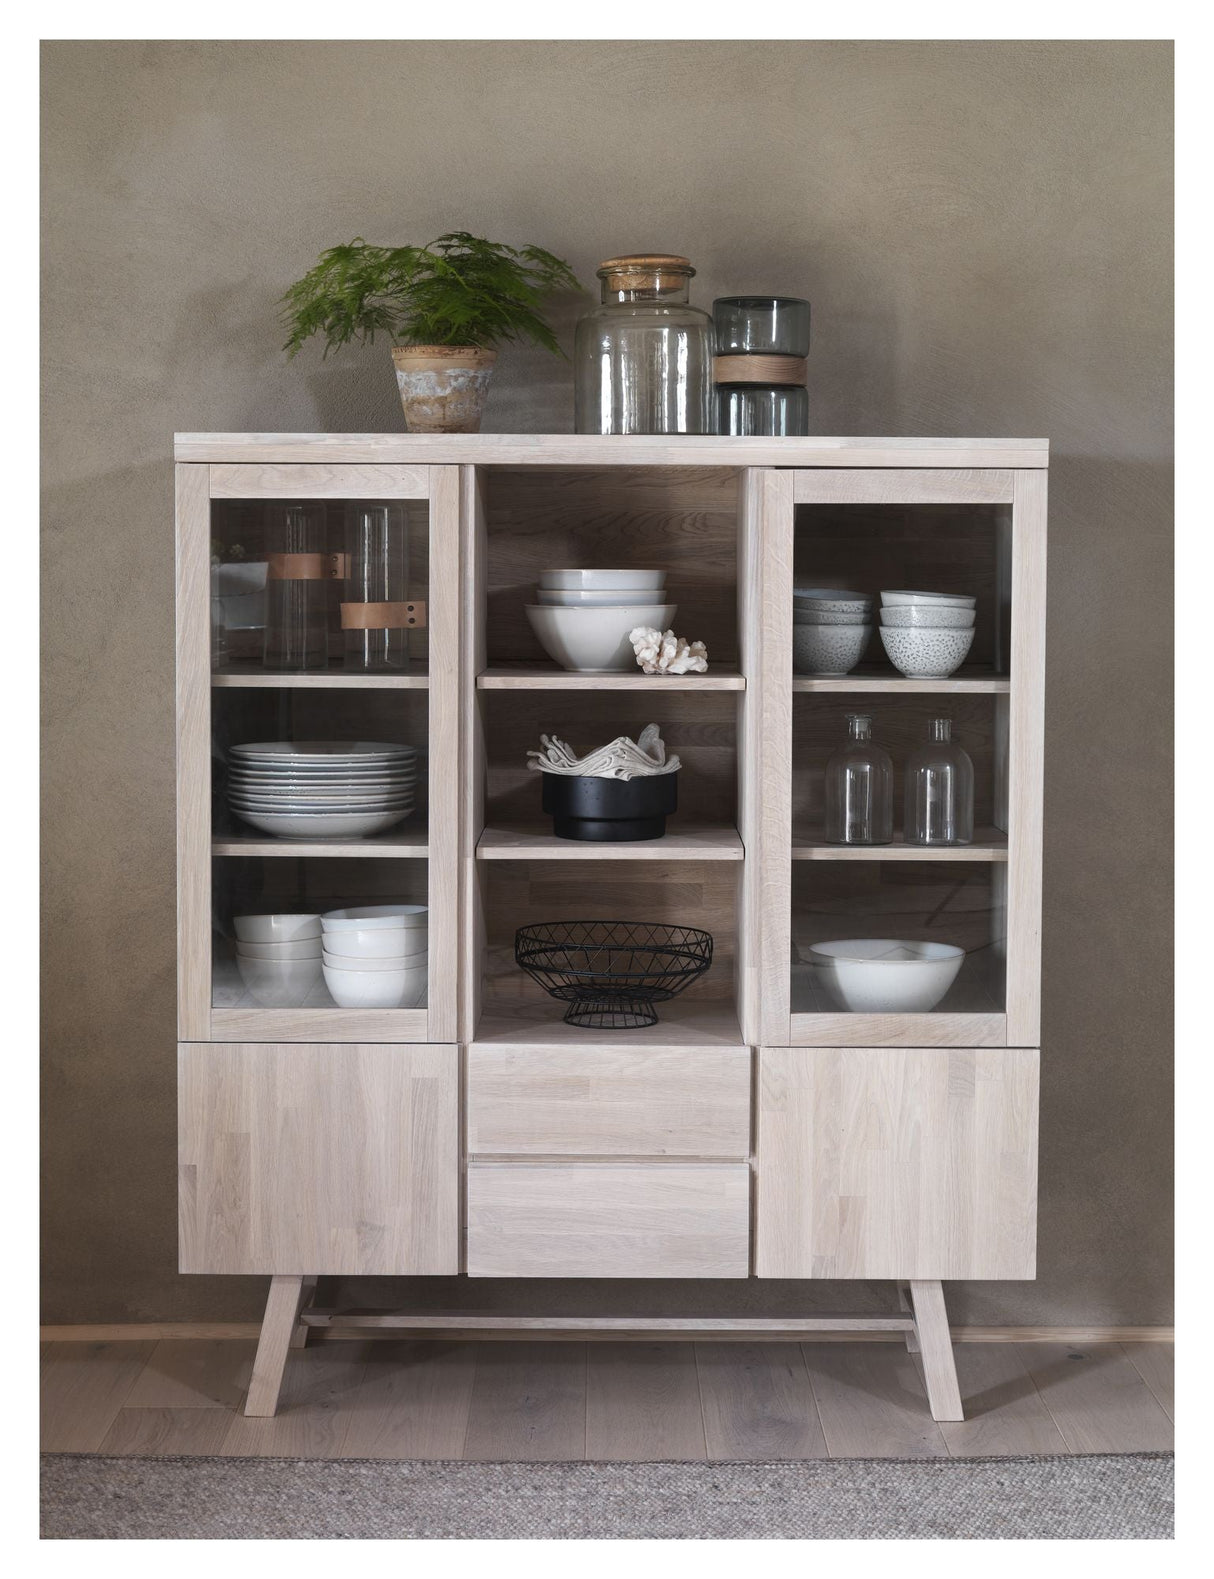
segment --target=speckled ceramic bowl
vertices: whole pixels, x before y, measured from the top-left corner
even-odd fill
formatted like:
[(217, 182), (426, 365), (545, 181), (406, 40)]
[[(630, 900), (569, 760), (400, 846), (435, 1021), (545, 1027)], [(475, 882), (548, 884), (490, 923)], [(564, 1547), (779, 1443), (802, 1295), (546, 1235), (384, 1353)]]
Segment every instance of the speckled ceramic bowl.
[(794, 624), (842, 625), (862, 625), (871, 623), (872, 607), (865, 607), (855, 610), (830, 610), (811, 605), (794, 605)]
[(891, 663), (908, 678), (946, 678), (958, 668), (967, 656), (974, 638), (974, 630), (892, 628), (883, 626), (880, 630), (881, 639)]
[(974, 609), (957, 608), (941, 605), (921, 605), (898, 607), (883, 607), (880, 611), (880, 624), (892, 628), (931, 629), (971, 629), (976, 621)]
[(796, 624), (793, 633), (793, 668), (796, 673), (825, 677), (846, 675), (858, 664), (872, 633), (872, 625), (838, 625)]

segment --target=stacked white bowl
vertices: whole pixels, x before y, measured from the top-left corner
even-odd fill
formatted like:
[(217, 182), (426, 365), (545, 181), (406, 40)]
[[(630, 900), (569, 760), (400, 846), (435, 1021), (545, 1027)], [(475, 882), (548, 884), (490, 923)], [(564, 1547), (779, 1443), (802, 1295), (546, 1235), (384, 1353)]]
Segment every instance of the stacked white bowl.
[(534, 633), (547, 654), (561, 667), (578, 672), (618, 672), (636, 667), (636, 657), (628, 635), (638, 625), (668, 630), (678, 607), (665, 601), (665, 570), (553, 568), (542, 571), (534, 605), (526, 605), (526, 613)]
[(881, 639), (891, 663), (908, 678), (945, 678), (952, 674), (965, 659), (973, 643), (976, 597), (957, 594), (896, 590), (881, 592)]
[(824, 677), (847, 675), (858, 664), (872, 634), (872, 595), (841, 590), (796, 586), (794, 592), (793, 668), (795, 672)]
[(258, 829), (286, 839), (353, 838), (382, 832), (410, 815), (414, 808), (418, 750), (412, 746), (364, 741), (252, 742), (231, 747), (227, 800), (234, 814)]
[(428, 973), (428, 906), (412, 904), (388, 904), (328, 911), (320, 917), (323, 978), (331, 997), (339, 1007), (385, 1009), (422, 1007), (426, 1001)]
[(322, 971), (321, 919), (318, 914), (270, 913), (234, 916), (237, 965), (242, 981), (252, 997), (263, 1007), (300, 1007), (320, 983)]

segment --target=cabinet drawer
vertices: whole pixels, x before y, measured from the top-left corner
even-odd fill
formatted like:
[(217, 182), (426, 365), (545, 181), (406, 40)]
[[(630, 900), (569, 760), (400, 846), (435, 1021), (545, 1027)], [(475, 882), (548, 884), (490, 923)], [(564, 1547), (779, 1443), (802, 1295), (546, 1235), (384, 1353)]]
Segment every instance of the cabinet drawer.
[(1021, 1279), (1034, 1277), (1039, 1053), (1027, 1048), (764, 1048), (760, 1050), (756, 1179), (756, 1274), (784, 1278)]
[(574, 1277), (746, 1277), (749, 1269), (749, 1167), (745, 1164), (472, 1164), (467, 1173), (467, 1269), (470, 1276)]
[(746, 1048), (656, 1050), (589, 1048), (519, 1049), (474, 1045), (468, 1052), (467, 1103), (467, 1146), (470, 1154), (537, 1156), (680, 1156), (745, 1160), (750, 1152), (750, 1051)]
[(238, 1043), (179, 1046), (179, 1172), (180, 1270), (184, 1272), (300, 1274), (432, 1274), (458, 1271), (458, 1189), (457, 1052), (454, 1046), (412, 1045)]

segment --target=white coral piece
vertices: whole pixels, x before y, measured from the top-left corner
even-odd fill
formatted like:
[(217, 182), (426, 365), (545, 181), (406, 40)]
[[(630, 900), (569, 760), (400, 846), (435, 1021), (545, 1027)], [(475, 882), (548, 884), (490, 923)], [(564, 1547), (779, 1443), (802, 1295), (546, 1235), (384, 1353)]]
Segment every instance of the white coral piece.
[(707, 651), (704, 642), (688, 642), (684, 637), (676, 637), (672, 629), (662, 632), (652, 627), (637, 626), (628, 635), (633, 646), (637, 661), (645, 674), (670, 674), (703, 673), (707, 671)]

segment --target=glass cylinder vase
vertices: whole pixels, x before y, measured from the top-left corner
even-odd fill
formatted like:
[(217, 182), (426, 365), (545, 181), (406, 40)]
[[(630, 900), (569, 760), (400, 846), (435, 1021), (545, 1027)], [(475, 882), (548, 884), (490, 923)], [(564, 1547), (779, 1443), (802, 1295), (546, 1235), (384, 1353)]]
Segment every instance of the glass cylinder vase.
[(328, 607), (331, 572), (328, 550), (325, 506), (318, 502), (280, 504), (269, 507), (266, 529), (267, 562), (265, 632), (263, 663), (267, 669), (297, 671), (326, 668), (328, 659)]
[(832, 844), (878, 845), (891, 843), (893, 828), (893, 765), (889, 754), (871, 740), (871, 717), (851, 714), (847, 717), (848, 741), (828, 759), (825, 772), (825, 840)]
[(712, 380), (713, 330), (710, 315), (689, 305), (689, 282), (695, 272), (687, 258), (663, 255), (634, 255), (605, 260), (597, 272), (602, 285), (600, 306), (580, 318), (575, 334), (575, 430), (580, 433), (617, 434), (711, 434), (716, 430)]
[(347, 510), (345, 528), (345, 581), (341, 612), (345, 668), (366, 671), (397, 671), (409, 668), (408, 631), (413, 622), (408, 601), (409, 562), (407, 525), (404, 505), (379, 503), (351, 505)]
[(973, 841), (974, 774), (972, 761), (964, 749), (951, 739), (951, 719), (941, 718), (930, 721), (928, 743), (913, 754), (907, 764), (905, 776), (905, 838), (908, 843), (919, 845), (965, 845)]

